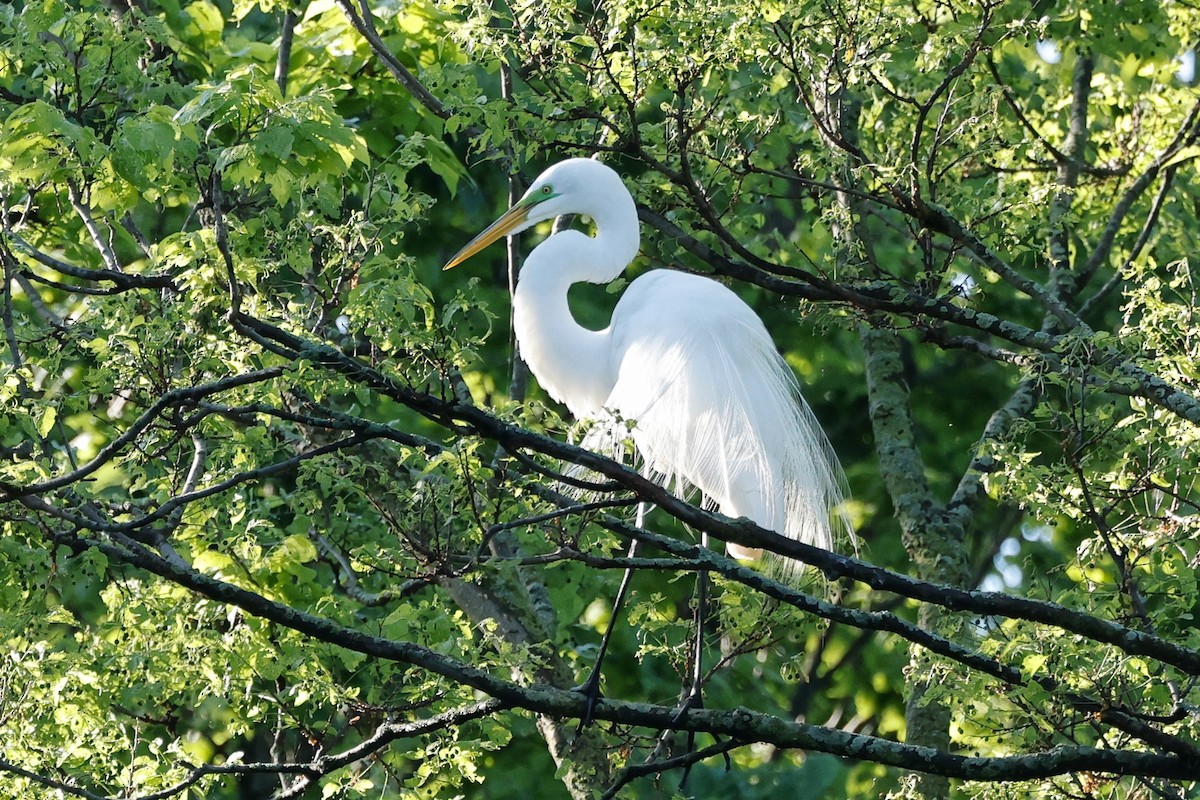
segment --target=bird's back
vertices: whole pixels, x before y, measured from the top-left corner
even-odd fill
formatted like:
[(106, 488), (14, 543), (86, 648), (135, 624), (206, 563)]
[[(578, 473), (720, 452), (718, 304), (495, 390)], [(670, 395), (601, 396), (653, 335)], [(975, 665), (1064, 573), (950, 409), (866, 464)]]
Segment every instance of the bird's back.
[(605, 405), (623, 421), (633, 421), (632, 438), (647, 468), (682, 493), (687, 485), (696, 487), (727, 516), (746, 516), (761, 525), (791, 538), (829, 549), (841, 518), (830, 513), (841, 501), (841, 475), (825, 437), (797, 390), (795, 379), (757, 315), (730, 290), (710, 278), (659, 269), (634, 280), (617, 305), (612, 319), (612, 370), (617, 379)]

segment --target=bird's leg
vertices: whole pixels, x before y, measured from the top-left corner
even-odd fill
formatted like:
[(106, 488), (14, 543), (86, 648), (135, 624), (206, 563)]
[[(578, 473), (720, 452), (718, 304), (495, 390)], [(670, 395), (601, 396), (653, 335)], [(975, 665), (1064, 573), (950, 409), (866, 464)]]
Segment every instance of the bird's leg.
[[(704, 623), (708, 599), (709, 576), (707, 570), (702, 569), (697, 573), (695, 594), (694, 627), (694, 636), (691, 669), (691, 682), (682, 693), (679, 707), (673, 719), (673, 723), (678, 724), (689, 709), (703, 708), (702, 688), (703, 670)], [(695, 743), (695, 731), (688, 730), (686, 740), (686, 752), (693, 752)], [(692, 763), (685, 766), (680, 783), (680, 790), (684, 787), (689, 776)], [(707, 533), (702, 533), (702, 547), (708, 548), (709, 543)]]
[[(704, 624), (708, 600), (709, 577), (707, 570), (702, 569), (697, 573), (695, 595), (694, 624), (694, 637), (691, 668), (691, 683), (681, 695), (680, 710), (676, 717), (676, 722), (688, 708), (703, 708), (702, 700)], [(692, 744), (692, 734), (689, 734), (689, 750)], [(704, 535), (704, 546), (707, 547), (707, 535)]]
[[(607, 627), (602, 639), (596, 660), (589, 675), (583, 684), (572, 690), (583, 694), (586, 702), (577, 733), (593, 721), (595, 707), (601, 696), (600, 685), (602, 663), (606, 653), (633, 574), (632, 566), (626, 568), (613, 604)], [(636, 520), (636, 526), (641, 529), (645, 514), (645, 504), (639, 503)], [(626, 558), (631, 559), (636, 557), (640, 541), (632, 539)]]
[[(601, 668), (622, 605), (633, 573), (633, 567), (627, 567), (613, 603), (611, 615), (595, 662), (587, 679), (573, 690), (585, 696), (586, 704), (584, 712), (580, 719), (579, 732), (593, 721), (595, 706), (601, 696), (600, 686)], [(635, 539), (631, 543), (627, 557), (632, 559), (636, 556), (639, 542)]]
[[(702, 569), (697, 572), (695, 593), (694, 622), (694, 636), (690, 667), (690, 682), (681, 689), (679, 704), (671, 721), (672, 728), (663, 732), (649, 760), (653, 760), (658, 757), (666, 746), (669, 738), (674, 731), (673, 727), (681, 722), (690, 709), (703, 708), (702, 688), (703, 672), (704, 621), (708, 600), (709, 577), (707, 570)], [(693, 752), (695, 743), (695, 731), (688, 730), (686, 738), (686, 752)], [(685, 767), (680, 784), (681, 790), (685, 785), (690, 773), (691, 763)], [(706, 549), (709, 544), (709, 536), (702, 532), (701, 543)]]
[[(681, 698), (682, 709), (703, 707), (701, 693), (703, 674), (703, 665), (704, 625), (708, 603), (709, 575), (707, 569), (700, 569), (697, 574), (695, 593), (694, 626), (694, 644), (691, 677), (691, 683), (686, 693)], [(701, 543), (704, 548), (709, 548), (709, 538), (707, 533), (702, 533)]]

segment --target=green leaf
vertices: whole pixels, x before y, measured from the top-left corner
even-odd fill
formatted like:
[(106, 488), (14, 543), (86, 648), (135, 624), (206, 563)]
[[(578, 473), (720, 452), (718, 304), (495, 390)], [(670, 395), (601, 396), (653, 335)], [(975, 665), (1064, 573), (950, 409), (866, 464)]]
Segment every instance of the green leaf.
[(47, 406), (43, 411), (39, 421), (37, 429), (39, 436), (46, 438), (54, 427), (58, 417), (58, 409), (54, 406)]
[(306, 535), (294, 534), (287, 537), (271, 551), (264, 563), (265, 568), (274, 572), (293, 571), (298, 566), (312, 562), (317, 559), (317, 550), (312, 541)]
[(1164, 168), (1176, 165), (1200, 157), (1200, 145), (1190, 145), (1181, 149), (1162, 164)]

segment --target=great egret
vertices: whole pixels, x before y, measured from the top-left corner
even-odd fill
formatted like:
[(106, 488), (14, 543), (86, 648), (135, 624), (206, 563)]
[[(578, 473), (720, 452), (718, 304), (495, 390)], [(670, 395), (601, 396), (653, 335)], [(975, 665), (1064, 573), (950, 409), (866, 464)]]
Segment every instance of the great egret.
[[(594, 237), (571, 229), (550, 236), (527, 255), (513, 298), (513, 321), (520, 353), (543, 388), (579, 418), (606, 421), (582, 443), (603, 451), (606, 437), (631, 437), (645, 470), (682, 495), (694, 486), (727, 517), (744, 517), (786, 536), (828, 550), (846, 525), (840, 511), (842, 474), (825, 436), (799, 392), (793, 373), (781, 357), (759, 317), (732, 290), (709, 278), (672, 270), (653, 270), (633, 280), (616, 305), (608, 328), (594, 332), (577, 323), (568, 306), (568, 288), (576, 282), (609, 283), (622, 273), (639, 251), (639, 224), (632, 196), (612, 169), (594, 160), (573, 158), (549, 167), (508, 211), (452, 257), (444, 269), (451, 269), (499, 238), (567, 213), (590, 217), (596, 229)], [(598, 664), (585, 686), (594, 704), (598, 689)], [(729, 544), (730, 554), (743, 559), (757, 553)], [(628, 572), (613, 608), (618, 608), (628, 582)]]

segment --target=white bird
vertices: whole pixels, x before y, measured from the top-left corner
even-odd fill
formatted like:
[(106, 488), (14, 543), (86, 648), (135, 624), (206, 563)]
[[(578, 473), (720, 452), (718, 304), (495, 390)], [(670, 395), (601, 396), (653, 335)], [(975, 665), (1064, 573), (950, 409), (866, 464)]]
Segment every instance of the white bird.
[[(513, 299), (513, 322), (520, 353), (541, 386), (579, 418), (605, 422), (582, 443), (603, 453), (607, 439), (631, 437), (647, 474), (655, 475), (682, 497), (694, 486), (725, 516), (749, 518), (762, 527), (826, 550), (850, 530), (842, 509), (842, 473), (824, 434), (801, 395), (794, 376), (758, 316), (730, 289), (710, 278), (672, 270), (652, 270), (634, 280), (617, 303), (608, 328), (595, 332), (578, 324), (568, 306), (568, 288), (578, 281), (605, 285), (620, 276), (639, 251), (639, 224), (632, 196), (614, 170), (594, 160), (576, 158), (563, 161), (544, 171), (515, 205), (456, 254), (444, 268), (451, 269), (504, 235), (515, 235), (537, 223), (570, 213), (592, 218), (595, 236), (569, 229), (552, 235), (531, 251), (523, 264)], [(730, 555), (752, 559), (758, 553), (730, 543)], [(782, 560), (776, 565), (788, 573), (795, 563)]]

